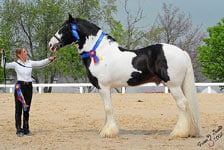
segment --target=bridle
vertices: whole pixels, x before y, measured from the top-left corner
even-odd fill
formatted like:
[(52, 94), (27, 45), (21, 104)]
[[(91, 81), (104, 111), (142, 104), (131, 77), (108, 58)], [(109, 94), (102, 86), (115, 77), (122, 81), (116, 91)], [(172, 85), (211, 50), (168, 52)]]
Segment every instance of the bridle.
[[(77, 44), (79, 42), (80, 38), (77, 31), (77, 25), (73, 23), (71, 23), (71, 30), (72, 34), (76, 41), (75, 44)], [(64, 42), (55, 34), (52, 36), (58, 40), (58, 43), (57, 43), (52, 46), (57, 49), (61, 48), (64, 44)]]
[(55, 35), (54, 36), (58, 41), (58, 43), (54, 44), (54, 47), (57, 49), (61, 48), (64, 44), (63, 43), (63, 42), (60, 38)]
[[(80, 54), (83, 59), (86, 58), (90, 57), (93, 58), (95, 64), (99, 62), (100, 60), (96, 54), (96, 50), (100, 44), (105, 35), (105, 34), (103, 31), (100, 36), (98, 38), (95, 44), (92, 49), (88, 52), (84, 52), (81, 54)], [(72, 35), (76, 42), (74, 43), (76, 44), (80, 41), (80, 37), (79, 37), (77, 25), (74, 23), (69, 24), (71, 25), (71, 29)], [(63, 43), (61, 39), (58, 37), (56, 36), (58, 35), (54, 35), (54, 36), (58, 41), (58, 43), (54, 44), (54, 48), (59, 49), (57, 48), (61, 48), (59, 47), (63, 45), (60, 45)]]

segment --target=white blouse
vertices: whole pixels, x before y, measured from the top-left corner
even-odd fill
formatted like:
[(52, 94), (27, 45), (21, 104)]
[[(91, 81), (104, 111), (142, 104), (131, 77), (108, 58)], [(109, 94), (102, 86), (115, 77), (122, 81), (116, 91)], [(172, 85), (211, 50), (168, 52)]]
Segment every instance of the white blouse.
[[(15, 69), (15, 71), (17, 75), (17, 80), (19, 81), (32, 82), (32, 68), (38, 67), (42, 67), (48, 64), (49, 62), (50, 64), (50, 59), (49, 61), (48, 58), (45, 59), (38, 61), (27, 60), (24, 65), (21, 60), (16, 61), (18, 62), (13, 62), (7, 63), (5, 64), (5, 68), (14, 69)], [(2, 54), (1, 66), (4, 67), (4, 63), (3, 56)]]

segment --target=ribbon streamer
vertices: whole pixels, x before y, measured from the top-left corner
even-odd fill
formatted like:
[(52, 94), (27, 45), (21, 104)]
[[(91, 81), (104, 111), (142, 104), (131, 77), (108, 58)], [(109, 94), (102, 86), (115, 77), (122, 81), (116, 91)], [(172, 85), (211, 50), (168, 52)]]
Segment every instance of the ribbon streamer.
[(24, 111), (27, 111), (27, 108), (30, 106), (28, 105), (27, 105), (23, 95), (21, 91), (21, 85), (18, 83), (16, 83), (15, 88), (17, 95), (17, 99), (22, 103)]

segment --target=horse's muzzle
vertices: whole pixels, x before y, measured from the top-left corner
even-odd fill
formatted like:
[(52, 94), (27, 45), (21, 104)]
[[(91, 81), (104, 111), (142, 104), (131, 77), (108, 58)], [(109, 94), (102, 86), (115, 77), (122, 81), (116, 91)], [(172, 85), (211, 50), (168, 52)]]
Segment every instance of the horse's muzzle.
[(63, 48), (63, 44), (61, 43), (57, 43), (53, 45), (54, 44), (51, 44), (49, 45), (51, 53), (52, 52), (58, 51), (62, 46)]

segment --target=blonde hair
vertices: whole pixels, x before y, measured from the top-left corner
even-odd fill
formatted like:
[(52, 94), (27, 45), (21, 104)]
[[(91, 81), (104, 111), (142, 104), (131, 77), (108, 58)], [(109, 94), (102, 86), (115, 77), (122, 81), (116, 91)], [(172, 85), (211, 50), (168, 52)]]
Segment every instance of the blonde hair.
[(16, 48), (15, 52), (14, 61), (18, 61), (16, 60), (20, 59), (20, 56), (19, 56), (21, 53), (23, 49), (26, 49), (24, 48)]

